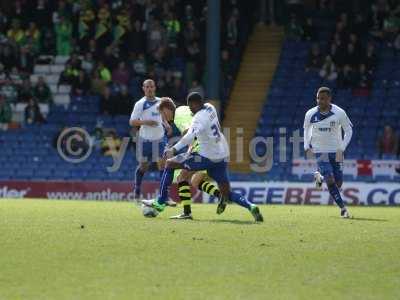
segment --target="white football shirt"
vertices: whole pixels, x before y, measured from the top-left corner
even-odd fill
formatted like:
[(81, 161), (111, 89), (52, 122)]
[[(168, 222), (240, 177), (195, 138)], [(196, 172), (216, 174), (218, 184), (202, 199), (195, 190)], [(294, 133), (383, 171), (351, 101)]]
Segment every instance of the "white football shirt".
[(221, 160), (229, 157), (229, 147), (225, 137), (221, 131), (221, 128), (216, 110), (214, 106), (208, 103), (206, 103), (203, 108), (194, 115), (191, 125), (184, 137), (173, 147), (178, 151), (184, 147), (191, 144), (196, 136), (199, 147), (198, 153), (202, 156), (214, 160)]
[[(312, 147), (313, 153), (334, 153), (338, 150), (344, 151), (349, 143), (352, 135), (352, 124), (345, 111), (336, 105), (332, 104), (329, 112), (325, 113), (320, 113), (318, 106), (315, 107), (307, 111), (304, 121), (304, 149), (307, 150)], [(345, 134), (343, 139), (342, 136), (342, 127)]]
[(131, 120), (152, 120), (158, 122), (158, 126), (152, 126), (144, 125), (140, 126), (139, 132), (139, 136), (144, 139), (153, 141), (158, 140), (164, 137), (165, 132), (162, 123), (162, 119), (159, 110), (160, 98), (156, 97), (155, 100), (148, 100), (145, 96), (135, 103), (130, 119)]

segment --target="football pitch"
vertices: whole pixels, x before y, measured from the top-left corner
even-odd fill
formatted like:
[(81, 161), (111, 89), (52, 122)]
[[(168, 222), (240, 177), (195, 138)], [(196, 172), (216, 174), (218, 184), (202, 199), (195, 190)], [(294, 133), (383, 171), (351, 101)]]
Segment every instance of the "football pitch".
[(179, 212), (180, 208), (168, 209), (156, 218), (147, 220), (133, 204), (124, 202), (102, 202), (27, 200), (0, 200), (0, 299), (400, 299), (400, 209), (384, 207), (349, 207), (355, 219), (345, 220), (338, 217), (338, 208), (330, 206), (261, 206), (265, 221), (261, 224), (255, 224), (250, 214), (237, 206), (231, 204), (221, 216), (215, 214), (215, 205), (197, 205), (193, 206), (194, 221), (168, 220), (169, 216)]

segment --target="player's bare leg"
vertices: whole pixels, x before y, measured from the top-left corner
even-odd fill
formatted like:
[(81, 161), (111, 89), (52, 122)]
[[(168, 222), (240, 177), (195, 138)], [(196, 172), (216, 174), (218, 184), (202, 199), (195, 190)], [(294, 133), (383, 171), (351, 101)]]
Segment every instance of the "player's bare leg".
[(218, 185), (221, 195), (220, 195), (217, 207), (217, 214), (221, 214), (224, 212), (228, 202), (230, 191), (230, 186), (229, 182), (225, 182), (227, 183), (222, 183)]

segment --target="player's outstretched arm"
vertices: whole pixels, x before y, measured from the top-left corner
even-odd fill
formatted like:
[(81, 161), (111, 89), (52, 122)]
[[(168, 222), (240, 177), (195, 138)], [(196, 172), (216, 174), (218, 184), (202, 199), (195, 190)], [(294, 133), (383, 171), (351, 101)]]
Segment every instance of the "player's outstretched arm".
[(153, 120), (141, 120), (135, 119), (137, 120), (130, 120), (130, 124), (132, 127), (143, 126), (141, 125), (154, 126), (158, 126), (158, 122)]
[(191, 126), (188, 130), (186, 134), (179, 140), (179, 142), (174, 145), (173, 148), (177, 151), (181, 150), (183, 148), (192, 144), (197, 134), (201, 131), (202, 127), (200, 123), (194, 120)]

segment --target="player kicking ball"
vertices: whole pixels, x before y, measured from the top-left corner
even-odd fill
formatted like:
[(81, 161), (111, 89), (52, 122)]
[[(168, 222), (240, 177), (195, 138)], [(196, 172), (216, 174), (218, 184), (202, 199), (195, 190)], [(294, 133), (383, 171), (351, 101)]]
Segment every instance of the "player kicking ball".
[[(304, 121), (304, 149), (306, 153), (306, 157), (310, 157), (314, 153), (317, 160), (318, 171), (314, 173), (315, 184), (318, 189), (322, 189), (323, 182), (326, 182), (330, 194), (341, 210), (340, 215), (344, 218), (350, 218), (350, 214), (345, 206), (339, 190), (343, 182), (343, 154), (351, 139), (352, 135), (352, 124), (345, 111), (336, 105), (331, 103), (331, 90), (326, 87), (320, 87), (317, 92), (317, 106), (307, 111)], [(342, 128), (344, 131), (344, 136), (342, 139)]]
[[(263, 217), (258, 207), (239, 194), (231, 191), (228, 177), (227, 160), (229, 156), (229, 148), (226, 140), (221, 131), (219, 122), (216, 110), (211, 104), (205, 103), (200, 94), (196, 93), (190, 93), (187, 98), (187, 102), (190, 109), (194, 115), (191, 125), (186, 134), (172, 147), (166, 150), (165, 154), (167, 161), (161, 181), (160, 192), (159, 197), (155, 200), (142, 200), (143, 204), (154, 208), (160, 212), (164, 210), (168, 196), (168, 188), (171, 184), (173, 179), (174, 170), (179, 169), (185, 169), (191, 171), (198, 171), (205, 170), (210, 177), (217, 183), (221, 194), (217, 208), (217, 214), (221, 214), (225, 210), (228, 200), (234, 202), (250, 211), (256, 222), (263, 222)], [(196, 137), (199, 145), (199, 151), (196, 153), (186, 153), (175, 156), (181, 149), (192, 144)]]
[[(218, 198), (220, 195), (219, 189), (210, 181), (205, 171), (192, 171), (181, 169), (174, 172), (174, 181), (176, 181), (178, 185), (178, 194), (180, 201), (183, 206), (183, 213), (169, 218), (181, 220), (193, 219), (191, 208), (192, 199), (191, 186), (195, 187), (202, 191)], [(188, 131), (192, 122), (193, 114), (188, 106), (179, 106), (178, 109), (172, 99), (165, 97), (162, 98), (159, 106), (159, 110), (162, 117), (164, 126), (168, 140), (168, 146), (171, 147)], [(186, 147), (180, 150), (179, 153), (193, 153), (198, 152), (199, 144), (195, 141), (190, 147)]]

